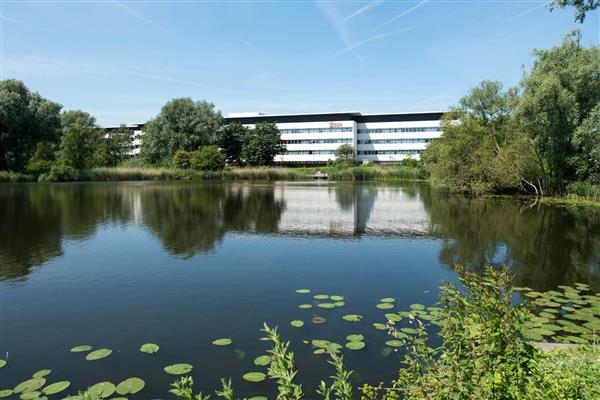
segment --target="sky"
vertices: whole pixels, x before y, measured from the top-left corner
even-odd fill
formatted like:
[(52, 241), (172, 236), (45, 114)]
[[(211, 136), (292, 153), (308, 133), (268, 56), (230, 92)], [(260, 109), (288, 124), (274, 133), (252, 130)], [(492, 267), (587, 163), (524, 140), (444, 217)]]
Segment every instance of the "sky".
[(589, 14), (584, 24), (574, 22), (575, 11), (571, 8), (549, 12), (545, 1), (393, 0), (350, 1), (294, 1), (274, 0), (250, 1), (148, 0), (144, 1), (32, 0), (0, 0), (0, 79), (21, 79), (29, 89), (63, 105), (65, 109), (81, 109), (94, 115), (101, 126), (144, 122), (154, 117), (169, 99), (180, 97), (211, 101), (224, 115), (235, 112), (290, 113), (335, 111), (358, 111), (365, 113), (445, 110), (482, 80), (499, 80), (507, 87), (516, 85), (531, 66), (533, 49), (557, 46), (567, 32), (577, 28), (581, 30), (583, 45), (600, 45), (600, 10)]

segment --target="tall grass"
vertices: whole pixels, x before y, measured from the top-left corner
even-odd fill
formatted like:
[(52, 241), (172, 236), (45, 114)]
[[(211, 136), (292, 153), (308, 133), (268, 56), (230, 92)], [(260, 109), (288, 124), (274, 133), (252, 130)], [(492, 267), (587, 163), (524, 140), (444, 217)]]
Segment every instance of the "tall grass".
[(34, 182), (37, 180), (31, 175), (22, 173), (6, 171), (0, 171), (0, 183), (4, 183), (27, 182)]
[(574, 182), (568, 185), (567, 190), (569, 197), (580, 198), (595, 200), (600, 200), (600, 185), (588, 183), (589, 182), (577, 181), (579, 182)]

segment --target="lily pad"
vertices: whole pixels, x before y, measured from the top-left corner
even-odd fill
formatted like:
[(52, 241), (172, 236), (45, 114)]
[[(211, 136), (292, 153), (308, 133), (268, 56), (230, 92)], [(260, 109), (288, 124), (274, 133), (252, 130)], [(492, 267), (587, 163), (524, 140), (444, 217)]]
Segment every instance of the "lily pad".
[(145, 387), (145, 382), (141, 379), (136, 377), (132, 377), (125, 380), (118, 384), (116, 388), (116, 392), (121, 395), (132, 394), (138, 393), (140, 391)]
[(321, 294), (313, 296), (314, 299), (321, 300), (325, 300), (329, 299), (329, 296), (324, 294)]
[(266, 376), (264, 373), (260, 372), (248, 372), (243, 375), (242, 378), (247, 381), (252, 382), (261, 382), (265, 380)]
[(3, 389), (5, 390), (0, 390), (0, 398), (8, 397), (12, 395), (13, 394), (13, 390), (11, 389)]
[(413, 310), (424, 310), (425, 308), (425, 306), (421, 304), (415, 303), (417, 304), (414, 304), (410, 305), (410, 309)]
[(86, 360), (91, 361), (102, 359), (108, 357), (112, 352), (112, 350), (104, 348), (102, 349), (96, 350), (92, 352), (87, 354), (86, 359)]
[(41, 395), (42, 393), (39, 391), (26, 391), (21, 394), (20, 397), (21, 400), (31, 400), (38, 399)]
[(44, 369), (36, 372), (33, 375), (32, 374), (33, 378), (38, 378), (43, 377), (51, 373), (51, 370), (49, 369)]
[(365, 343), (361, 341), (351, 341), (347, 343), (346, 343), (345, 347), (351, 350), (359, 350), (364, 348), (365, 347)]
[(363, 316), (362, 315), (354, 314), (347, 314), (349, 315), (345, 315), (342, 317), (345, 321), (354, 322), (358, 322), (362, 320), (363, 318)]
[(335, 307), (341, 307), (345, 306), (345, 302), (343, 301), (335, 301), (337, 302), (333, 303)]
[(335, 295), (331, 295), (330, 298), (331, 300), (336, 301), (344, 301), (344, 297), (343, 296)]
[(140, 351), (145, 353), (152, 354), (157, 353), (160, 347), (156, 344), (152, 343), (145, 343), (140, 347)]
[(382, 303), (393, 303), (395, 302), (395, 298), (389, 297), (385, 297), (387, 298), (383, 298), (379, 301)]
[(71, 352), (84, 352), (92, 350), (92, 346), (86, 345), (78, 345), (80, 346), (76, 346), (70, 349)]
[(398, 340), (388, 340), (390, 341), (386, 341), (385, 344), (390, 347), (399, 347), (403, 346), (404, 343), (402, 341)]
[(66, 389), (71, 385), (71, 382), (65, 380), (63, 381), (56, 382), (45, 387), (42, 391), (45, 395), (52, 395), (61, 392)]
[(391, 313), (386, 313), (385, 315), (386, 319), (390, 321), (397, 322), (403, 319), (402, 318), (402, 317), (397, 314)]
[(373, 323), (373, 327), (378, 330), (387, 330), (388, 328), (386, 324), (380, 323)]
[(300, 304), (298, 307), (301, 309), (309, 309), (313, 307), (312, 304)]
[(394, 308), (394, 305), (391, 303), (381, 303), (376, 305), (377, 308), (383, 310), (390, 309)]
[(7, 363), (7, 361), (3, 359), (0, 359), (0, 368), (4, 367)]
[(111, 396), (115, 392), (116, 388), (114, 384), (105, 380), (104, 382), (100, 382), (90, 387), (87, 391), (91, 398), (106, 398)]
[(22, 382), (15, 387), (14, 390), (15, 393), (19, 393), (29, 391), (35, 391), (41, 388), (46, 382), (47, 381), (43, 378), (32, 378)]
[(220, 338), (222, 339), (217, 339), (212, 342), (213, 345), (218, 346), (227, 346), (232, 344), (232, 340), (229, 338)]
[(268, 400), (268, 398), (264, 396), (254, 396), (248, 399), (249, 400)]
[(296, 293), (303, 294), (307, 294), (311, 292), (311, 290), (309, 289), (298, 289), (297, 288)]
[(314, 324), (322, 324), (326, 322), (326, 319), (322, 317), (318, 316), (314, 316), (311, 321)]
[(271, 356), (266, 355), (262, 355), (254, 359), (254, 364), (258, 366), (266, 366), (270, 364), (271, 362)]
[(412, 328), (408, 327), (404, 327), (400, 329), (403, 332), (409, 334), (416, 334), (418, 333), (417, 329)]
[(193, 366), (189, 364), (185, 363), (178, 363), (180, 364), (176, 364), (170, 365), (164, 368), (164, 371), (172, 375), (179, 375), (183, 374), (188, 373), (193, 369)]
[(348, 335), (346, 338), (349, 342), (356, 341), (362, 341), (364, 340), (364, 336), (361, 334), (350, 334), (352, 335)]
[(321, 303), (317, 305), (319, 306), (317, 307), (325, 309), (331, 309), (335, 307), (335, 304), (333, 303)]
[(290, 325), (294, 327), (299, 328), (303, 326), (304, 324), (304, 322), (300, 320), (294, 320), (290, 322)]

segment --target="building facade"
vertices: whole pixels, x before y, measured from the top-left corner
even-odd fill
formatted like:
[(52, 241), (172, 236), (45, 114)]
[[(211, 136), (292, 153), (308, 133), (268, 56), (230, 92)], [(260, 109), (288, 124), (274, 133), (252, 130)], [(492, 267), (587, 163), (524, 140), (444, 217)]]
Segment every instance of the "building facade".
[(104, 128), (106, 135), (110, 135), (114, 131), (122, 127), (124, 127), (130, 131), (133, 138), (132, 143), (132, 149), (130, 154), (137, 157), (140, 153), (141, 143), (141, 137), (143, 133), (143, 128), (144, 124), (140, 123), (133, 123), (135, 124), (130, 124), (119, 126), (110, 126)]
[(440, 124), (443, 112), (394, 113), (388, 114), (362, 114), (358, 112), (336, 112), (327, 113), (266, 115), (258, 113), (248, 113), (230, 114), (225, 118), (228, 123), (239, 123), (251, 128), (258, 123), (275, 123), (281, 132), (281, 138), (287, 149), (286, 153), (276, 156), (276, 162), (285, 164), (312, 163), (322, 163), (335, 159), (335, 151), (340, 145), (349, 144), (355, 149), (355, 157), (359, 161), (396, 162), (408, 157), (419, 159), (421, 153), (431, 141), (441, 136)]

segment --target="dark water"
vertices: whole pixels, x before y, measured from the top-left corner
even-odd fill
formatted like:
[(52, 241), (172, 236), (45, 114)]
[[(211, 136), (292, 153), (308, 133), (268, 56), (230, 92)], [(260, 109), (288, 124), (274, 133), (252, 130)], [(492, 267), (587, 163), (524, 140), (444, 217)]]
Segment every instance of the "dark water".
[[(383, 312), (374, 308), (381, 297), (397, 297), (397, 309), (406, 309), (412, 303), (434, 304), (438, 287), (443, 280), (456, 281), (453, 265), (460, 262), (477, 271), (485, 264), (508, 264), (516, 274), (516, 284), (547, 291), (561, 284), (586, 283), (600, 291), (600, 209), (555, 207), (511, 200), (470, 199), (446, 194), (422, 184), (391, 186), (371, 184), (318, 184), (312, 183), (245, 184), (135, 183), (102, 184), (0, 185), (0, 359), (9, 351), (9, 366), (0, 370), (0, 389), (11, 388), (41, 368), (53, 369), (48, 382), (65, 379), (72, 381), (71, 393), (101, 381), (119, 382), (130, 376), (142, 377), (148, 385), (136, 398), (169, 398), (168, 385), (174, 378), (161, 371), (166, 364), (191, 362), (197, 390), (211, 391), (218, 386), (219, 376), (231, 377), (240, 395), (272, 394), (272, 383), (247, 383), (240, 378), (244, 372), (262, 370), (252, 362), (268, 348), (259, 331), (263, 322), (279, 326), (282, 336), (292, 341), (303, 386), (310, 392), (318, 380), (333, 373), (324, 356), (315, 356), (301, 339), (327, 339), (343, 344), (348, 333), (364, 333), (368, 347), (359, 352), (343, 351), (356, 385), (394, 378), (401, 354), (385, 348), (386, 334), (372, 328), (372, 322), (384, 322)], [(301, 310), (296, 307), (318, 293), (346, 295), (345, 308)], [(114, 349), (110, 358), (90, 363), (68, 349), (81, 343)], [(154, 357), (139, 352), (139, 346), (146, 342), (158, 343), (162, 348)], [(235, 345), (221, 348), (210, 345), (213, 339), (230, 336)], [(342, 314), (361, 313), (366, 319), (358, 324), (341, 320)], [(314, 314), (328, 320), (323, 326), (309, 323)], [(298, 330), (288, 324), (293, 319), (305, 320), (306, 325)], [(312, 288), (312, 295), (295, 294), (296, 288)]]

